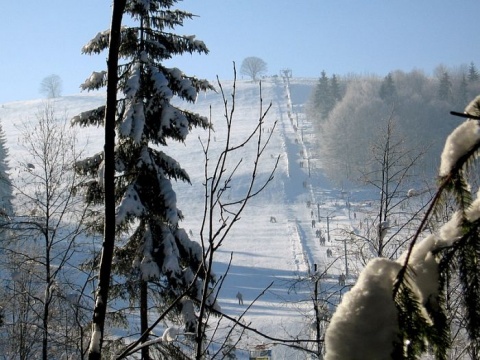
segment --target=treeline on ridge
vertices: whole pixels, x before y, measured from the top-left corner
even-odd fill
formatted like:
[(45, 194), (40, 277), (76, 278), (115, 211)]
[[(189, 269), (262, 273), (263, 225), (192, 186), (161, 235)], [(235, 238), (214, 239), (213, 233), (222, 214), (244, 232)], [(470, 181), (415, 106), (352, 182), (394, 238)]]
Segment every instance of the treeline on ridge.
[(462, 112), (469, 101), (480, 93), (480, 76), (474, 62), (454, 69), (438, 66), (431, 77), (418, 69), (409, 72), (393, 71), (384, 77), (373, 75), (361, 75), (351, 74), (347, 76), (329, 75), (323, 71), (310, 97), (306, 112), (314, 124), (318, 137), (317, 153), (312, 156), (322, 159), (320, 164), (329, 178), (339, 184), (358, 181), (366, 171), (375, 171), (372, 167), (379, 162), (372, 161), (373, 149), (385, 139), (388, 124), (394, 124), (394, 136), (409, 153), (423, 154), (421, 160), (417, 162), (417, 174), (431, 178), (435, 173), (438, 166), (440, 154), (447, 136), (462, 120), (449, 114), (453, 110)]

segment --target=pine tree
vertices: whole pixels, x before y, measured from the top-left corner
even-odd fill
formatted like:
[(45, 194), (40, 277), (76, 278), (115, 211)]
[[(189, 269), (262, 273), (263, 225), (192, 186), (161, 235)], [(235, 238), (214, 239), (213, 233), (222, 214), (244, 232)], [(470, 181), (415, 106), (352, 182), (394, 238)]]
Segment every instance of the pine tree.
[(334, 106), (337, 102), (341, 101), (342, 97), (340, 86), (337, 76), (334, 74), (333, 74), (330, 80), (330, 89), (331, 95), (333, 99), (334, 103)]
[(465, 73), (463, 73), (462, 76), (459, 86), (458, 91), (457, 100), (456, 98), (456, 103), (458, 107), (464, 107), (467, 105), (468, 101), (468, 82)]
[(396, 95), (396, 90), (392, 74), (390, 72), (384, 79), (382, 82), (379, 93), (381, 99), (385, 101), (392, 101), (395, 99)]
[(328, 79), (325, 71), (321, 71), (321, 76), (316, 87), (314, 97), (314, 103), (315, 107), (320, 114), (322, 119), (326, 119), (333, 108), (334, 104), (334, 100), (332, 94), (329, 77)]
[(473, 62), (471, 62), (469, 67), (468, 74), (468, 81), (469, 83), (473, 83), (479, 80), (480, 77), (475, 65)]
[[(176, 205), (176, 196), (170, 180), (190, 181), (188, 175), (176, 160), (167, 154), (166, 147), (171, 140), (183, 142), (193, 127), (209, 128), (208, 119), (197, 114), (180, 109), (170, 103), (174, 96), (193, 103), (199, 92), (214, 89), (207, 81), (187, 76), (178, 69), (165, 67), (161, 61), (186, 53), (209, 53), (205, 44), (191, 36), (180, 36), (167, 31), (183, 25), (184, 20), (193, 18), (193, 14), (172, 8), (179, 1), (132, 1), (126, 1), (125, 12), (139, 25), (122, 28), (119, 56), (125, 62), (118, 66), (118, 92), (123, 94), (117, 101), (115, 127), (117, 136), (115, 142), (115, 163), (116, 239), (123, 239), (115, 245), (115, 263), (112, 270), (123, 278), (125, 282), (114, 285), (113, 294), (135, 300), (140, 293), (142, 332), (148, 329), (146, 311), (149, 289), (153, 287), (165, 307), (186, 292), (186, 296), (174, 307), (182, 316), (187, 331), (193, 331), (196, 326), (194, 307), (202, 288), (204, 274), (201, 267), (203, 256), (200, 245), (190, 239), (184, 230), (178, 226), (183, 215)], [(102, 178), (106, 160), (102, 151), (76, 164), (78, 171), (93, 176), (86, 192), (88, 201), (95, 203), (103, 201), (104, 186)], [(105, 106), (81, 114), (73, 119), (73, 123), (84, 126), (104, 124)], [(106, 31), (99, 34), (84, 47), (83, 51), (88, 54), (99, 53), (108, 48), (110, 32)], [(93, 72), (81, 87), (90, 90), (97, 89), (105, 85), (107, 72)]]
[(12, 187), (9, 176), (9, 168), (7, 160), (8, 154), (8, 150), (6, 146), (6, 138), (4, 133), (3, 128), (0, 123), (0, 218), (4, 218), (13, 215), (12, 200)]
[(440, 100), (448, 101), (452, 96), (452, 83), (450, 77), (450, 76), (447, 71), (444, 71), (440, 79), (438, 91), (438, 96)]

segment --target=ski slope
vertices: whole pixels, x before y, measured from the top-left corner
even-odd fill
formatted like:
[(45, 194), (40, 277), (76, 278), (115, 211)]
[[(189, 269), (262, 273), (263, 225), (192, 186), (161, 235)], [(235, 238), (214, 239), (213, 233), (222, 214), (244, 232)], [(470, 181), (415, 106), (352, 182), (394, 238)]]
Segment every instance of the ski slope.
[[(214, 271), (218, 277), (225, 278), (217, 299), (223, 311), (230, 316), (241, 317), (251, 327), (278, 339), (309, 338), (314, 339), (312, 324), (314, 283), (318, 279), (319, 294), (331, 310), (353, 279), (356, 269), (350, 269), (347, 286), (338, 286), (338, 276), (346, 271), (342, 230), (351, 229), (362, 219), (352, 216), (357, 205), (354, 195), (334, 188), (322, 174), (322, 159), (315, 150), (315, 137), (312, 125), (302, 110), (316, 82), (314, 79), (289, 79), (274, 77), (263, 80), (261, 85), (240, 79), (235, 85), (235, 109), (232, 126), (233, 144), (238, 143), (247, 137), (257, 124), (261, 113), (271, 105), (265, 119), (263, 139), (271, 134), (271, 139), (259, 165), (258, 181), (267, 180), (278, 156), (279, 160), (273, 179), (264, 191), (251, 200), (225, 241), (215, 255)], [(181, 225), (190, 233), (193, 239), (199, 240), (204, 206), (204, 156), (202, 144), (206, 144), (208, 134), (205, 130), (195, 129), (184, 144), (171, 144), (163, 150), (176, 159), (191, 177), (191, 184), (173, 183), (177, 196), (177, 205), (185, 217)], [(12, 169), (29, 161), (18, 142), (21, 123), (33, 121), (45, 100), (34, 100), (0, 104), (0, 120), (6, 135)], [(186, 108), (211, 118), (215, 130), (209, 152), (210, 161), (215, 161), (224, 147), (227, 135), (226, 131), (224, 103), (220, 93), (212, 92), (200, 95), (195, 104), (181, 104)], [(235, 199), (243, 195), (250, 182), (250, 170), (253, 165), (256, 140), (241, 149), (228, 162), (230, 169), (241, 159), (241, 164), (233, 179), (227, 198)], [(106, 97), (101, 93), (83, 93), (79, 95), (65, 96), (54, 100), (56, 113), (69, 118), (104, 103)], [(80, 143), (87, 144), (85, 150), (88, 155), (101, 150), (103, 146), (103, 131), (99, 129), (78, 129)], [(277, 358), (292, 358), (289, 350), (281, 346), (273, 346), (273, 341), (249, 333), (237, 347), (243, 351), (263, 342), (272, 349)], [(226, 81), (222, 83), (229, 110), (232, 104), (233, 81)], [(317, 230), (326, 236), (328, 227), (330, 240), (320, 246)], [(244, 305), (239, 305), (236, 295), (239, 291), (243, 296)], [(319, 274), (323, 274), (321, 280), (314, 277), (315, 263)], [(327, 257), (327, 249), (333, 250), (333, 257)]]

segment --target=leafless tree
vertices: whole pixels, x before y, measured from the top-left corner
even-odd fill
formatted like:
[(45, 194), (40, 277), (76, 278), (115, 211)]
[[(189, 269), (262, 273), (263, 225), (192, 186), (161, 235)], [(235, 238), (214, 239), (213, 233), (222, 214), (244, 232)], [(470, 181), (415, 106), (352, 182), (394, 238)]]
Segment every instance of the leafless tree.
[[(205, 351), (214, 339), (210, 339), (208, 344), (204, 346), (203, 341), (209, 317), (208, 309), (209, 305), (208, 301), (211, 291), (207, 286), (210, 281), (215, 254), (222, 245), (227, 240), (231, 230), (240, 219), (242, 214), (250, 200), (260, 194), (271, 181), (279, 160), (278, 156), (272, 165), (272, 169), (269, 175), (263, 179), (258, 176), (259, 170), (265, 160), (265, 151), (270, 141), (273, 131), (269, 132), (266, 138), (263, 130), (268, 112), (272, 104), (265, 109), (263, 107), (260, 83), (260, 115), (257, 124), (250, 134), (244, 139), (235, 139), (232, 130), (232, 125), (234, 120), (235, 98), (235, 82), (231, 96), (232, 101), (230, 105), (221, 83), (217, 81), (222, 95), (224, 107), (224, 116), (226, 123), (226, 138), (225, 145), (217, 159), (211, 164), (212, 129), (210, 130), (207, 141), (202, 143), (205, 161), (204, 170), (204, 204), (203, 219), (200, 234), (201, 243), (204, 255), (205, 273), (207, 274), (200, 304), (199, 319), (195, 340), (196, 344), (196, 360), (204, 359)], [(250, 168), (250, 180), (245, 192), (237, 198), (229, 198), (228, 193), (235, 180), (236, 172), (244, 160), (243, 157), (237, 158), (236, 154), (241, 153), (249, 144), (256, 145), (252, 148), (253, 156), (253, 161)], [(224, 342), (219, 354), (228, 343)], [(276, 121), (272, 127), (275, 128)]]
[(53, 74), (51, 74), (43, 79), (40, 85), (40, 93), (44, 95), (48, 98), (56, 98), (60, 96), (61, 96), (62, 88), (62, 80), (59, 75)]
[[(37, 121), (23, 124), (19, 129), (21, 134), (20, 143), (26, 155), (19, 158), (15, 168), (17, 173), (13, 182), (17, 211), (10, 224), (10, 241), (5, 244), (6, 264), (10, 270), (11, 282), (6, 295), (14, 298), (25, 297), (17, 308), (11, 309), (9, 320), (12, 328), (12, 336), (19, 331), (24, 335), (25, 345), (15, 344), (13, 337), (11, 346), (19, 346), (25, 350), (29, 347), (36, 349), (35, 354), (43, 359), (57, 357), (59, 353), (51, 353), (56, 349), (68, 347), (67, 353), (75, 353), (79, 359), (83, 356), (76, 351), (83, 346), (71, 345), (78, 340), (78, 324), (74, 320), (79, 318), (78, 307), (83, 300), (85, 289), (81, 278), (86, 283), (88, 274), (83, 274), (79, 268), (79, 262), (86, 248), (81, 242), (83, 219), (86, 211), (80, 196), (76, 196), (76, 188), (82, 180), (73, 170), (73, 164), (79, 155), (75, 134), (69, 130), (65, 117), (59, 119), (52, 104), (46, 103), (37, 116)], [(33, 339), (29, 339), (29, 330), (37, 334)], [(23, 321), (15, 322), (17, 316), (23, 316)], [(79, 326), (86, 326), (85, 322)], [(76, 312), (77, 317), (72, 316)]]
[(248, 57), (243, 60), (241, 65), (240, 72), (242, 74), (250, 77), (254, 82), (258, 80), (258, 76), (266, 73), (267, 69), (267, 65), (265, 61), (260, 58), (251, 56), (253, 57)]
[[(400, 248), (409, 241), (405, 234), (409, 227), (414, 228), (418, 223), (422, 206), (420, 195), (426, 193), (428, 189), (419, 189), (414, 187), (419, 185), (418, 175), (415, 171), (418, 164), (425, 151), (406, 148), (404, 139), (396, 129), (392, 111), (384, 126), (378, 129), (376, 139), (371, 148), (372, 157), (370, 164), (365, 164), (365, 170), (361, 171), (361, 180), (364, 184), (373, 188), (379, 193), (379, 200), (373, 199), (373, 210), (376, 214), (369, 223), (365, 225), (364, 230), (371, 233), (359, 237), (368, 242), (367, 248), (372, 250), (367, 257), (373, 256), (394, 258)], [(415, 174), (417, 185), (412, 181)], [(401, 244), (397, 241), (400, 237), (402, 233)]]

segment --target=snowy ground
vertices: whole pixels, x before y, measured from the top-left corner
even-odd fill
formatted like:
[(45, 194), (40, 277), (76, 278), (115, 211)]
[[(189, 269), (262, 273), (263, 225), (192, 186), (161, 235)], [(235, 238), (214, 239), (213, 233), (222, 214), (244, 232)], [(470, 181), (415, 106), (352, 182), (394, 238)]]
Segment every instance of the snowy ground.
[[(320, 273), (328, 272), (319, 282), (319, 298), (326, 299), (326, 306), (331, 308), (338, 300), (339, 290), (346, 291), (355, 278), (356, 270), (351, 262), (346, 287), (338, 286), (338, 276), (346, 271), (342, 230), (351, 229), (362, 220), (355, 210), (360, 201), (356, 194), (344, 192), (331, 186), (322, 174), (321, 164), (328, 159), (315, 158), (313, 126), (301, 111), (315, 83), (314, 79), (291, 79), (288, 85), (281, 77), (263, 80), (262, 87), (263, 110), (271, 102), (272, 106), (266, 118), (265, 135), (274, 132), (265, 157), (260, 165), (260, 179), (267, 177), (278, 155), (280, 159), (274, 179), (266, 189), (249, 204), (242, 217), (216, 256), (215, 273), (223, 276), (232, 255), (232, 262), (219, 296), (219, 303), (225, 313), (237, 317), (272, 283), (271, 287), (255, 302), (244, 316), (244, 321), (254, 328), (276, 338), (313, 338), (305, 315), (313, 313), (312, 301), (313, 281), (304, 281), (301, 286), (294, 286), (299, 278), (310, 279), (316, 263)], [(182, 226), (197, 240), (203, 213), (203, 170), (204, 158), (199, 138), (205, 140), (207, 133), (196, 129), (184, 143), (170, 146), (164, 150), (178, 160), (191, 176), (192, 185), (175, 184), (179, 207), (185, 216)], [(15, 126), (32, 120), (42, 104), (41, 100), (0, 104), (0, 119), (7, 137), (11, 168), (15, 168), (24, 155), (17, 143), (19, 132)], [(233, 134), (236, 141), (242, 139), (252, 130), (259, 118), (260, 109), (258, 84), (243, 80), (237, 82)], [(211, 107), (215, 132), (211, 155), (213, 160), (226, 142), (223, 102), (220, 94), (210, 93), (200, 96), (196, 104), (187, 106), (194, 111), (209, 117)], [(104, 102), (104, 96), (98, 93), (67, 96), (55, 100), (58, 114), (65, 112), (68, 118)], [(246, 168), (252, 165), (252, 151), (246, 148), (236, 155), (236, 160), (243, 159), (242, 166), (229, 195), (233, 199), (244, 190), (250, 180)], [(96, 152), (102, 148), (103, 136), (101, 129), (81, 129), (82, 141), (89, 140), (88, 152)], [(331, 239), (323, 247), (316, 236), (317, 229), (327, 235), (327, 216)], [(278, 359), (295, 357), (283, 347), (271, 346)], [(252, 344), (261, 341), (270, 344), (270, 340), (246, 337), (239, 347), (245, 349)], [(232, 81), (222, 82), (229, 103), (231, 99)], [(239, 305), (235, 295), (240, 291), (243, 295), (244, 305)], [(333, 257), (327, 257), (327, 249), (333, 250)]]

